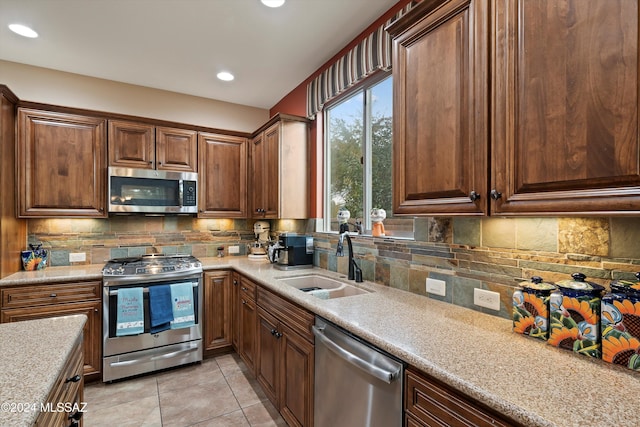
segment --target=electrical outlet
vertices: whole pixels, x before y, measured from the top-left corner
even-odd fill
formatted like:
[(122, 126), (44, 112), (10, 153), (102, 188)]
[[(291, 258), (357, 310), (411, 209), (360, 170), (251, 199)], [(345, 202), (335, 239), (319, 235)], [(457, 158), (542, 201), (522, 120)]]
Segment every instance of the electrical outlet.
[(237, 245), (232, 245), (228, 247), (228, 253), (231, 254), (239, 254), (240, 252), (240, 247)]
[(474, 288), (474, 304), (483, 307), (493, 310), (500, 311), (500, 294), (497, 292), (490, 291), (477, 288)]
[(69, 253), (69, 262), (82, 262), (86, 261), (86, 253), (82, 252), (80, 253)]
[(436, 295), (442, 296), (446, 296), (446, 282), (438, 279), (426, 278), (426, 292)]

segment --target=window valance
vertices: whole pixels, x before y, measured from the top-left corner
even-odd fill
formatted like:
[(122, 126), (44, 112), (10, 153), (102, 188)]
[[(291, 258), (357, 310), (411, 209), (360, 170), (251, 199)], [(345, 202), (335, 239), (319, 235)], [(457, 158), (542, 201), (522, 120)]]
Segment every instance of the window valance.
[(312, 81), (307, 86), (307, 116), (313, 120), (316, 113), (321, 110), (324, 104), (350, 87), (370, 75), (377, 70), (389, 70), (391, 66), (391, 39), (384, 28), (409, 11), (419, 1), (412, 1), (404, 7), (382, 25), (377, 28), (343, 56), (323, 71)]

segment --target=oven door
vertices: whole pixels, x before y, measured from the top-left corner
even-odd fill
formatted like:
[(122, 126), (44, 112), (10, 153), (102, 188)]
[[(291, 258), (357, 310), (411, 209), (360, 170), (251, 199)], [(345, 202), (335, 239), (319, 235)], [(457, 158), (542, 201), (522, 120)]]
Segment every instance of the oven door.
[[(202, 296), (201, 275), (200, 278), (170, 280), (157, 282), (120, 285), (105, 285), (103, 289), (103, 353), (104, 357), (137, 351), (150, 349), (202, 339), (201, 315), (202, 311)], [(180, 283), (190, 283), (193, 291), (195, 322), (193, 326), (177, 329), (171, 329), (152, 334), (150, 333), (149, 300), (148, 288), (152, 286), (177, 284)], [(117, 300), (118, 290), (126, 287), (143, 287), (144, 313), (144, 333), (138, 335), (124, 336), (116, 336), (117, 308)]]

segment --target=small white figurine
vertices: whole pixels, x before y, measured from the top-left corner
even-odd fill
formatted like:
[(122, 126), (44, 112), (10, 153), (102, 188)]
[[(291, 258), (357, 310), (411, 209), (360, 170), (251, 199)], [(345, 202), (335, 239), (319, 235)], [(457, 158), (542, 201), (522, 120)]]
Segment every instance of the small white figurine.
[(345, 232), (348, 232), (349, 230), (348, 220), (350, 219), (350, 211), (343, 207), (338, 210), (337, 217), (339, 225), (339, 233), (341, 234)]
[(373, 208), (370, 212), (371, 218), (372, 224), (373, 222), (372, 229), (372, 236), (385, 236), (385, 229), (383, 224), (383, 220), (386, 219), (386, 210), (378, 208)]

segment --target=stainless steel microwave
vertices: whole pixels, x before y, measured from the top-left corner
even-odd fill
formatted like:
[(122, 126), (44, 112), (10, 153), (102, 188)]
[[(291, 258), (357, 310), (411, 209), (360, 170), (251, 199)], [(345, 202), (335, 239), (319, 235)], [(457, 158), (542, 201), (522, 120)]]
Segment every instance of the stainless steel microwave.
[(162, 214), (188, 214), (197, 213), (197, 188), (198, 174), (191, 172), (180, 172), (114, 167), (108, 167), (108, 177), (109, 213), (139, 213)]

